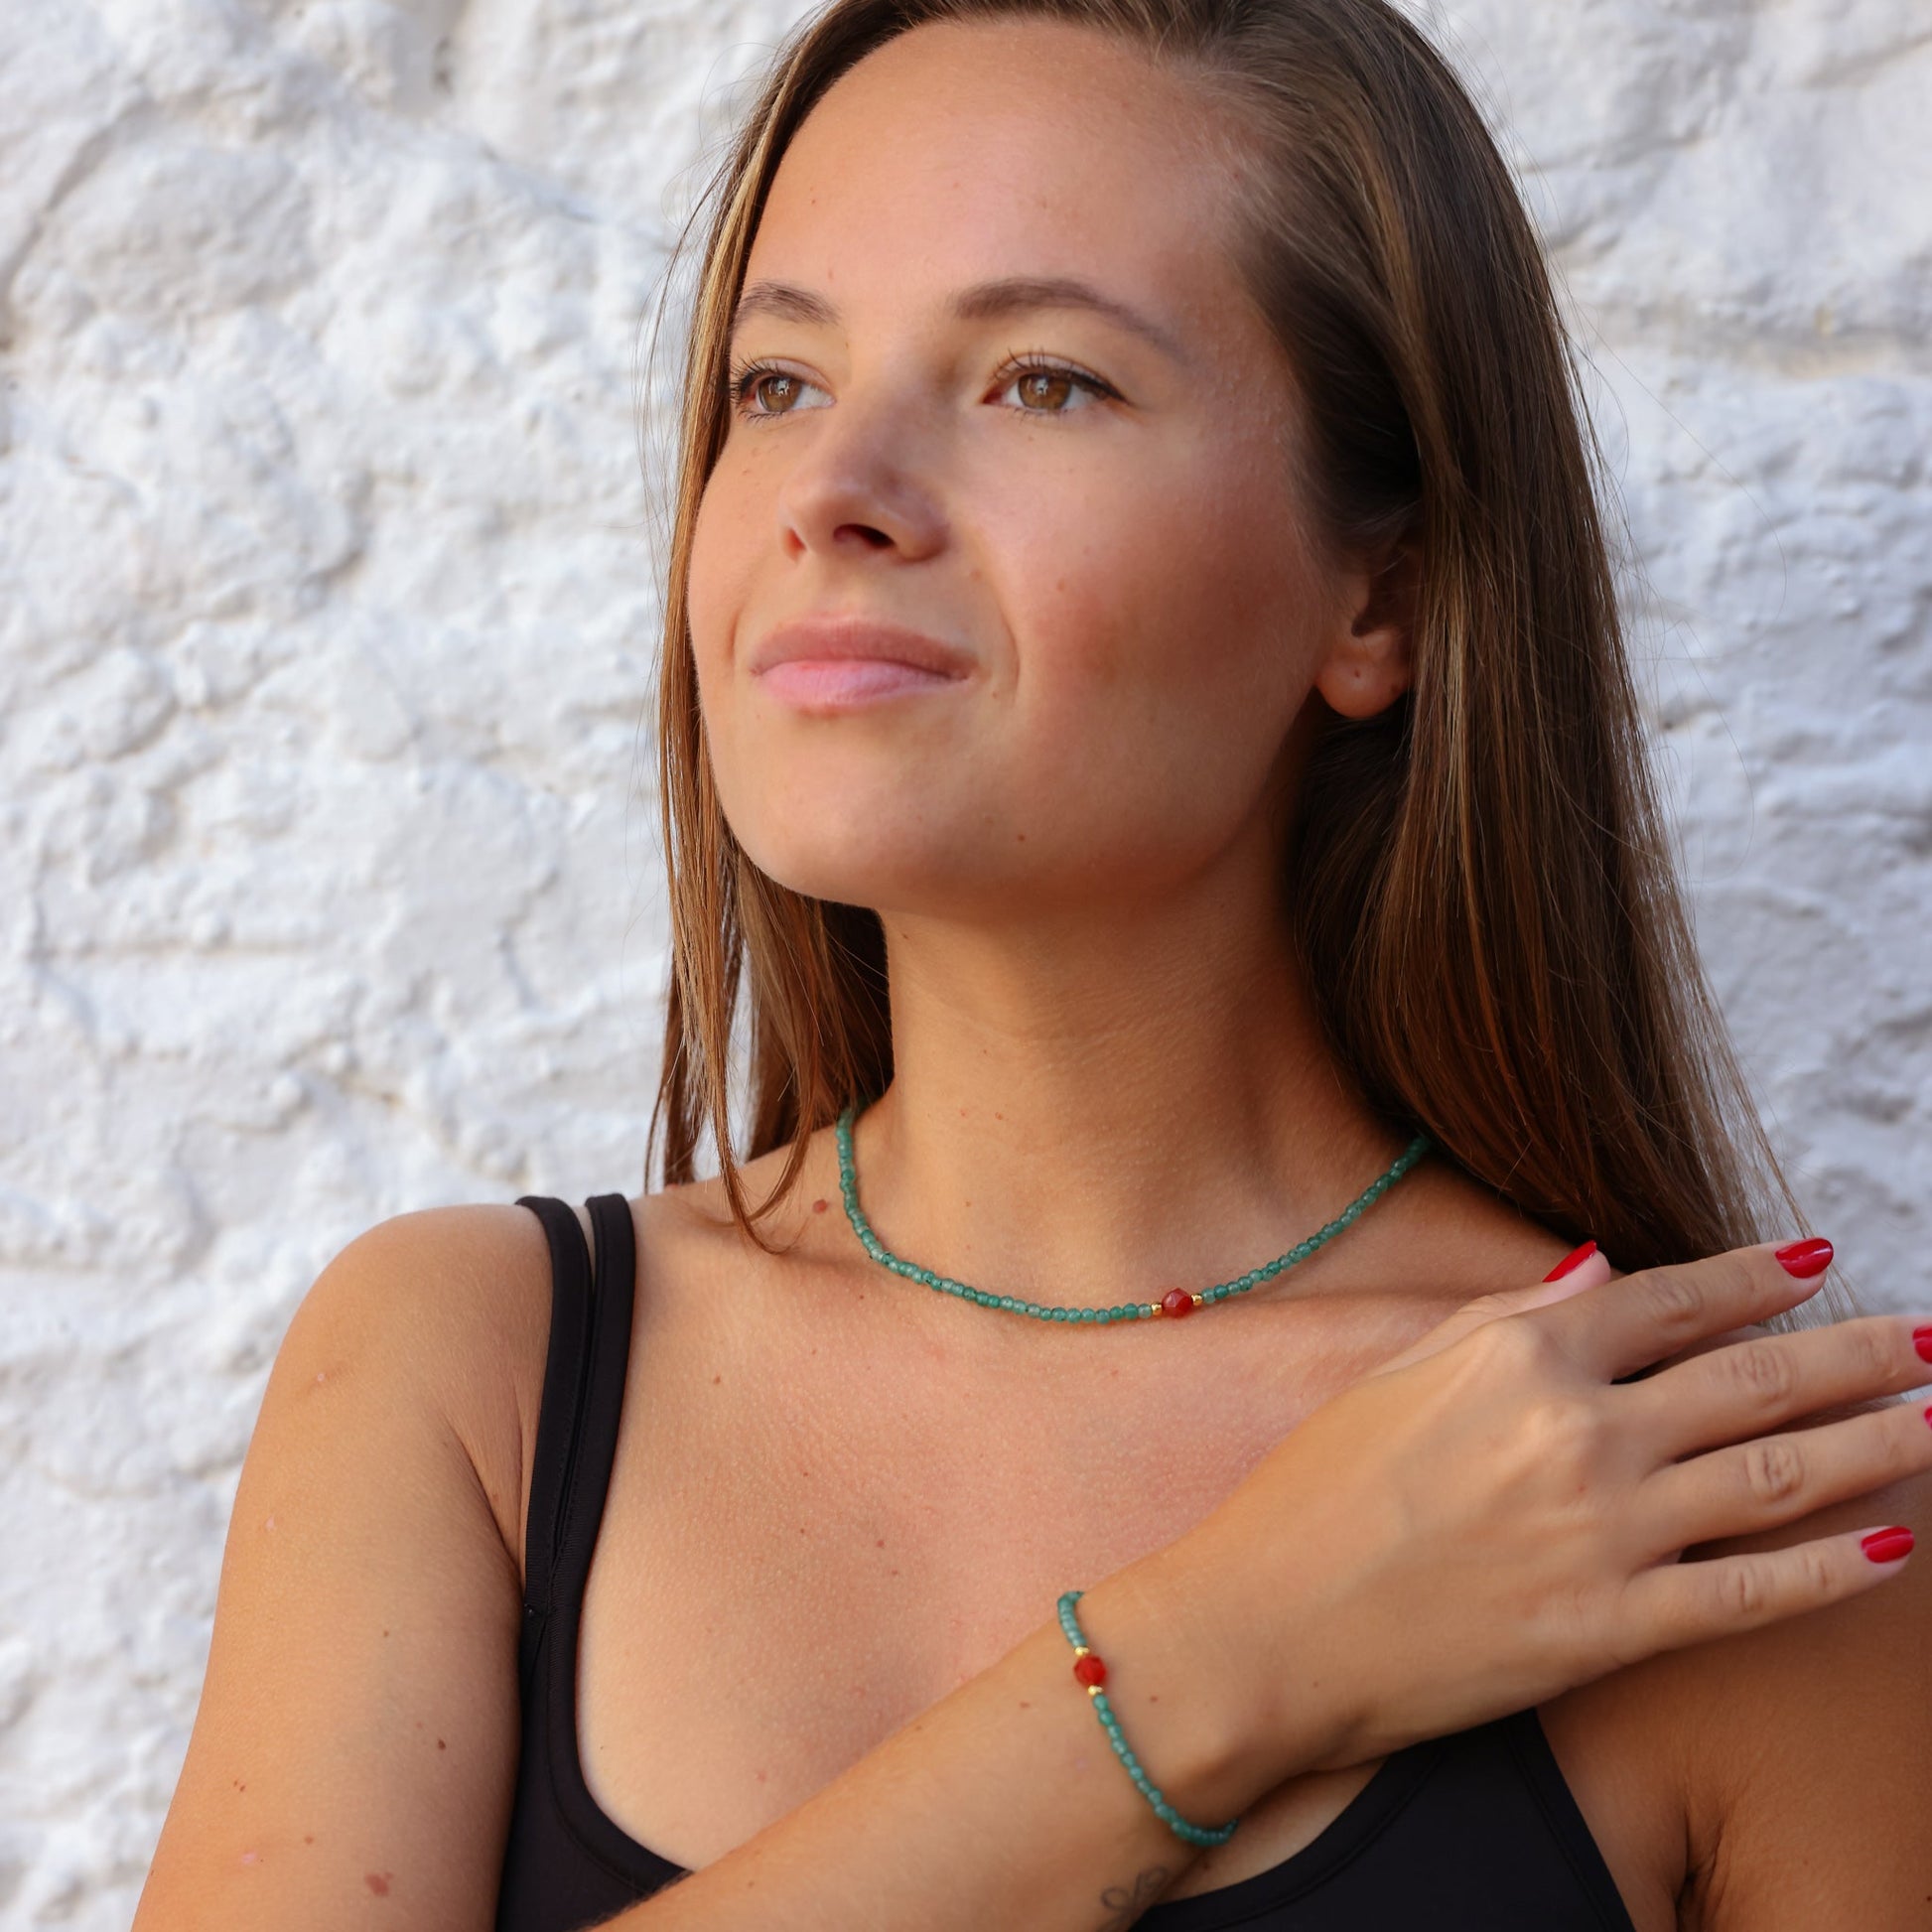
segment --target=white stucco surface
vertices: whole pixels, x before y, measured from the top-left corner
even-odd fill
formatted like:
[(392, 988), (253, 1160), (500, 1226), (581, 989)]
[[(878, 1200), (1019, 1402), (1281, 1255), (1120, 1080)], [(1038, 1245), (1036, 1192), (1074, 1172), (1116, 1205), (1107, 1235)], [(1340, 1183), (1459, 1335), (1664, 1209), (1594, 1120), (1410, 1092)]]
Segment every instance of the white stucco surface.
[[(434, 1202), (637, 1186), (656, 1047), (663, 947), (643, 696), (656, 625), (632, 391), (637, 335), (704, 141), (719, 137), (741, 77), (801, 10), (774, 0), (9, 0), (0, 13), (0, 1926), (125, 1927), (178, 1771), (201, 1684), (225, 1519), (269, 1364), (296, 1303), (332, 1252), (377, 1218)], [(1433, 16), (1504, 130), (1574, 300), (1652, 599), (1640, 632), (1713, 977), (1811, 1208), (1875, 1306), (1931, 1307), (1932, 1044), (1932, 38), (1922, 0), (1459, 0)]]

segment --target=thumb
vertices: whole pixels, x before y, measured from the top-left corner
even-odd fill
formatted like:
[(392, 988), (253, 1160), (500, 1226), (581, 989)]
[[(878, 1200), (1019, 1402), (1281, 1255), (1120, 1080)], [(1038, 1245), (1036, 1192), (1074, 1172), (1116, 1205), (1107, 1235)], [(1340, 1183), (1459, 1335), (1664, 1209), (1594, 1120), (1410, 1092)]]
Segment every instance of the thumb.
[(1494, 1299), (1505, 1305), (1494, 1312), (1512, 1312), (1546, 1306), (1566, 1300), (1576, 1294), (1601, 1286), (1613, 1278), (1614, 1269), (1591, 1239), (1564, 1258), (1543, 1282), (1521, 1291), (1507, 1291)]
[(1404, 1351), (1379, 1366), (1375, 1373), (1389, 1372), (1426, 1359), (1453, 1345), (1465, 1335), (1497, 1318), (1550, 1305), (1600, 1286), (1612, 1279), (1615, 1271), (1591, 1240), (1559, 1262), (1556, 1276), (1525, 1288), (1496, 1291), (1465, 1305)]

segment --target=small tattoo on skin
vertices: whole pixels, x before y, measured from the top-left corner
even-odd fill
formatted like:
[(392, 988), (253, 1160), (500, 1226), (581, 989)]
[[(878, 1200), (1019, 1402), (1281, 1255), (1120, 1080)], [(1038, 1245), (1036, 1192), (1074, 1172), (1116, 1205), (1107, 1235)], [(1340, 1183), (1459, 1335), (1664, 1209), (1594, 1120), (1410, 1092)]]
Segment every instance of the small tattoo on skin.
[(1100, 1901), (1110, 1914), (1096, 1927), (1096, 1932), (1125, 1932), (1160, 1896), (1174, 1875), (1169, 1868), (1157, 1864), (1138, 1873), (1131, 1888), (1112, 1885), (1102, 1892)]

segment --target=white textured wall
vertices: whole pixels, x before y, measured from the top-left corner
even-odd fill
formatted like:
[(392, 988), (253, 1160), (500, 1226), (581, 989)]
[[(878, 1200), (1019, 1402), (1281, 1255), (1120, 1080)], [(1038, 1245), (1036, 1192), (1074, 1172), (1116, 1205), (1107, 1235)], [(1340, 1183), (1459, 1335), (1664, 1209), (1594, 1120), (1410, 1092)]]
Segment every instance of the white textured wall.
[[(333, 1250), (382, 1215), (448, 1200), (635, 1186), (654, 1060), (661, 945), (642, 699), (655, 622), (631, 398), (636, 335), (704, 138), (717, 138), (737, 80), (800, 10), (772, 0), (6, 0), (0, 15), (0, 1924), (124, 1927), (178, 1770), (199, 1688), (231, 1490), (269, 1363), (297, 1300)], [(1654, 669), (1706, 946), (1728, 1012), (1819, 1218), (1875, 1302), (1922, 1306), (1932, 1149), (1932, 515), (1925, 449), (1932, 436), (1932, 51), (1922, 1), (1459, 0), (1441, 21), (1508, 136), (1587, 328), (1636, 539), (1655, 589)]]

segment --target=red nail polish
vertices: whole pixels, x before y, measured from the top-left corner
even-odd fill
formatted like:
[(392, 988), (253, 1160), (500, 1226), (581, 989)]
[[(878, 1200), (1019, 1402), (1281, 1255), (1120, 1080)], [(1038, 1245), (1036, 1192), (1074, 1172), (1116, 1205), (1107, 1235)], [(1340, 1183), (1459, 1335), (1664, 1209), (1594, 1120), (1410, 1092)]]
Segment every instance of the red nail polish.
[(1912, 1337), (1916, 1353), (1923, 1359), (1932, 1362), (1932, 1324), (1925, 1324), (1914, 1328)]
[(1810, 1279), (1824, 1272), (1835, 1258), (1832, 1243), (1822, 1238), (1812, 1238), (1787, 1244), (1775, 1250), (1774, 1257), (1787, 1273), (1798, 1279)]
[(1596, 1252), (1597, 1244), (1593, 1239), (1588, 1239), (1566, 1255), (1543, 1279), (1546, 1283), (1558, 1280), (1575, 1270)]
[(1867, 1558), (1875, 1563), (1891, 1562), (1902, 1558), (1912, 1551), (1915, 1539), (1911, 1530), (1904, 1527), (1893, 1527), (1875, 1531), (1863, 1538), (1861, 1546)]

